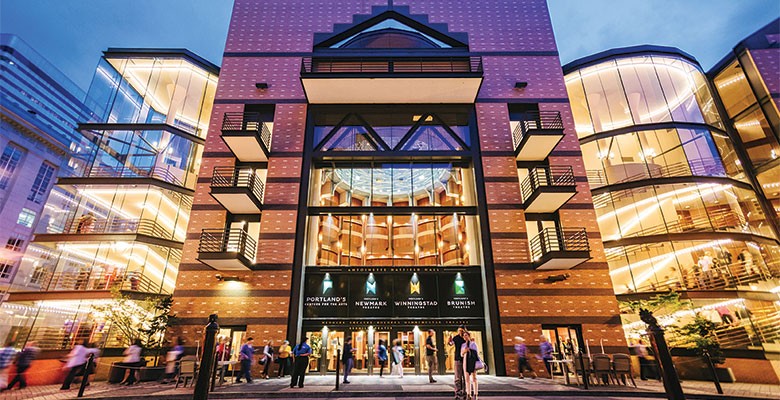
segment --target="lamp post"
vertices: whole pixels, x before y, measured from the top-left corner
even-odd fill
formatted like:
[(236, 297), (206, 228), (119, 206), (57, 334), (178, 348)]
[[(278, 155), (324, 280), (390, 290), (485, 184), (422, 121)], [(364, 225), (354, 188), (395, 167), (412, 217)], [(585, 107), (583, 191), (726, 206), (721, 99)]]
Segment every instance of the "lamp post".
[(684, 400), (685, 398), (669, 349), (665, 340), (664, 329), (659, 326), (657, 321), (650, 311), (642, 308), (639, 313), (641, 320), (648, 325), (647, 332), (650, 338), (653, 349), (656, 356), (663, 379), (666, 394), (669, 400)]
[(216, 335), (219, 330), (219, 326), (217, 322), (217, 314), (210, 314), (209, 321), (205, 328), (203, 350), (198, 376), (194, 391), (193, 400), (207, 400), (208, 398), (210, 376), (212, 371), (212, 365), (214, 361), (216, 340)]

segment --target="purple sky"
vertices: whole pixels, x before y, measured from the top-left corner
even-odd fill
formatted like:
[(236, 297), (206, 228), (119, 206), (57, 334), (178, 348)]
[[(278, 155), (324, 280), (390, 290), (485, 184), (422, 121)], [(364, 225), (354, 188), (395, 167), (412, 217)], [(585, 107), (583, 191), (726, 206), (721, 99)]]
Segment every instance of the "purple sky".
[[(17, 34), (86, 91), (101, 52), (109, 47), (182, 47), (187, 48), (215, 63), (220, 64), (232, 6), (232, 0), (1, 0), (0, 5), (0, 32)], [(780, 15), (780, 0), (548, 0), (562, 63), (610, 48), (641, 44), (654, 44), (678, 47), (696, 57), (705, 69), (710, 68), (740, 40)]]

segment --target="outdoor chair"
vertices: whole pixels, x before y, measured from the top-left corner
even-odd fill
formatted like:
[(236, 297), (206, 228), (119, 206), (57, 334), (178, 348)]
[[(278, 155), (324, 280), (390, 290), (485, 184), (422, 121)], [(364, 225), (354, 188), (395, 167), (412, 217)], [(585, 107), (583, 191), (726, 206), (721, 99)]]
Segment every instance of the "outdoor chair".
[(626, 376), (627, 374), (630, 379), (632, 384), (636, 387), (636, 384), (633, 375), (631, 367), (631, 360), (629, 354), (623, 354), (619, 353), (613, 355), (613, 370), (616, 380), (619, 374), (624, 385), (627, 385)]
[(191, 380), (194, 382), (196, 377), (197, 370), (196, 365), (197, 360), (191, 356), (182, 358), (179, 362), (179, 372), (176, 378), (176, 387), (178, 389), (179, 383), (183, 381), (183, 387), (186, 387), (188, 382)]
[[(573, 361), (575, 373), (582, 376), (584, 384), (586, 378), (590, 383), (590, 376), (592, 371), (590, 358), (586, 356), (582, 353), (576, 353), (574, 357)], [(584, 365), (584, 371), (582, 370)]]
[(596, 382), (597, 381), (607, 386), (612, 379), (613, 375), (612, 367), (612, 363), (609, 355), (605, 354), (594, 354), (592, 361), (592, 372), (596, 378)]

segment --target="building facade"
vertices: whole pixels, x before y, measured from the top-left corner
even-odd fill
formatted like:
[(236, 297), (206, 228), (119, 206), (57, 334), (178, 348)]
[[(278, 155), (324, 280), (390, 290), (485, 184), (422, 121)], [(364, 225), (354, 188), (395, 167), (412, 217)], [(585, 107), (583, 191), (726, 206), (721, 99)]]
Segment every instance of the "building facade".
[(75, 129), (78, 121), (89, 119), (90, 113), (83, 102), (84, 94), (81, 90), (43, 57), (17, 36), (9, 34), (0, 34), (0, 230), (0, 291), (5, 293), (16, 272), (31, 238), (35, 226), (41, 218), (50, 191), (57, 177), (72, 174), (75, 170), (69, 164), (69, 155), (73, 145), (80, 142), (81, 135)]
[(301, 1), (294, 8), (283, 2), (264, 4), (239, 0), (234, 5), (211, 122), (175, 290), (176, 333), (193, 341), (201, 337), (208, 314), (218, 313), (222, 336), (233, 338), (234, 348), (247, 336), (277, 344), (309, 337), (315, 350), (309, 370), (326, 373), (335, 369), (334, 356), (347, 337), (357, 350), (356, 371), (369, 373), (379, 365), (372, 351), (379, 341), (400, 341), (408, 356), (403, 365), (411, 372), (426, 372), (420, 354), (424, 330), (435, 329), (441, 373), (452, 372), (454, 350), (446, 340), (461, 323), (472, 331), (493, 374), (513, 374), (517, 367), (512, 348), (515, 336), (522, 336), (535, 351), (543, 334), (555, 344), (557, 353), (601, 345), (606, 352), (627, 352), (626, 345), (569, 104), (545, 1), (488, 1), (458, 4), (441, 0), (411, 1)]
[[(755, 101), (743, 114), (756, 120), (734, 122), (734, 85), (745, 85), (744, 78), (734, 77), (734, 64), (711, 82), (693, 57), (673, 47), (640, 46), (609, 50), (564, 65), (566, 84), (615, 293), (623, 305), (673, 291), (679, 292), (684, 302), (682, 309), (665, 308), (656, 312), (664, 325), (683, 325), (699, 314), (718, 324), (716, 335), (727, 356), (727, 363), (739, 381), (778, 383), (775, 358), (780, 346), (780, 305), (777, 294), (780, 281), (780, 245), (772, 197), (764, 195), (774, 182), (765, 180), (773, 173), (772, 147), (774, 131), (762, 116), (762, 106), (778, 115), (775, 103), (765, 95), (760, 105)], [(645, 324), (626, 306), (623, 317), (625, 332), (632, 341), (644, 336)], [(740, 140), (741, 131), (764, 132), (763, 145)], [(686, 339), (670, 333), (671, 345), (682, 348), (688, 346)], [(683, 377), (693, 377), (684, 363), (679, 364)], [(780, 56), (776, 47), (773, 56)]]
[[(171, 49), (109, 49), (100, 60), (89, 93), (93, 118), (78, 122), (78, 130), (85, 138), (75, 146), (70, 163), (78, 171), (71, 176), (60, 177), (45, 207), (43, 219), (13, 281), (7, 301), (2, 304), (0, 335), (20, 347), (26, 342), (35, 341), (44, 352), (42, 363), (58, 364), (58, 358), (75, 344), (87, 340), (102, 348), (125, 348), (133, 337), (133, 331), (117, 325), (109, 314), (119, 312), (129, 313), (142, 320), (150, 312), (149, 301), (173, 293), (191, 208), (217, 82), (218, 67), (185, 50)], [(121, 298), (123, 310), (112, 309)]]

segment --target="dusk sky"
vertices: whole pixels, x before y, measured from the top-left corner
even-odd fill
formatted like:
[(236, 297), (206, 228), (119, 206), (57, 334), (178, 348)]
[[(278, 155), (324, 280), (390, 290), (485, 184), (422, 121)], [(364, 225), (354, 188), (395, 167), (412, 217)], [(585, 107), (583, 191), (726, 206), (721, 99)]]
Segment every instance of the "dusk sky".
[[(17, 34), (86, 91), (101, 52), (109, 47), (163, 47), (186, 48), (220, 65), (232, 6), (232, 0), (136, 0), (132, 1), (102, 0), (3, 0), (0, 4), (0, 32)], [(780, 3), (776, 0), (565, 0), (550, 0), (549, 4), (562, 64), (609, 48), (643, 44), (654, 44), (678, 47), (696, 57), (705, 69), (710, 68), (740, 40), (780, 15)]]

